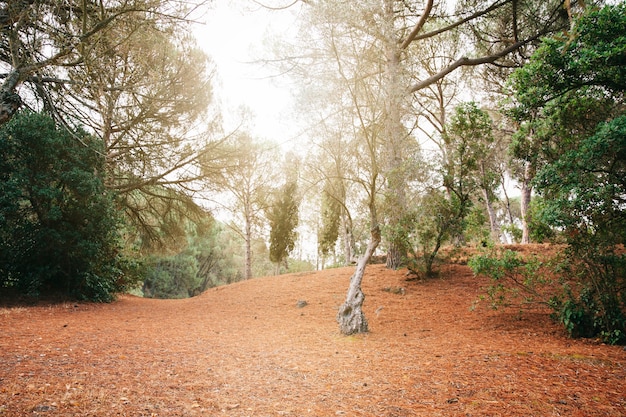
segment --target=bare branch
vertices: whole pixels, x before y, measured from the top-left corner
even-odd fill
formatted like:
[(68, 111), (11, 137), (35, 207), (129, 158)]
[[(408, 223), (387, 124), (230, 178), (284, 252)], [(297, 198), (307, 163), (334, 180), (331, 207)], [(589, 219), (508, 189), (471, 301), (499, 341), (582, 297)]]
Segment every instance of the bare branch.
[(409, 88), (409, 93), (414, 93), (440, 80), (450, 73), (459, 68), (465, 66), (476, 66), (484, 64), (490, 64), (519, 49), (525, 45), (543, 36), (542, 32), (523, 41), (518, 42), (494, 54), (477, 58), (472, 58), (464, 57), (460, 58), (439, 72), (426, 79), (415, 84)]
[(408, 36), (402, 43), (400, 47), (401, 51), (402, 50), (406, 49), (415, 38), (422, 29), (427, 20), (431, 13), (434, 1), (432, 0), (428, 0), (425, 8), (414, 28)]
[(440, 28), (426, 33), (422, 35), (416, 36), (411, 40), (414, 41), (430, 38), (449, 31), (455, 28), (485, 15), (504, 6), (514, 0), (504, 0), (500, 2), (496, 2), (489, 7), (481, 11), (476, 12), (462, 19)]
[(275, 7), (269, 6), (260, 2), (261, 1), (253, 0), (254, 3), (257, 4), (262, 7), (269, 10), (285, 10), (295, 5), (296, 4), (302, 0), (295, 0), (289, 4), (288, 5)]

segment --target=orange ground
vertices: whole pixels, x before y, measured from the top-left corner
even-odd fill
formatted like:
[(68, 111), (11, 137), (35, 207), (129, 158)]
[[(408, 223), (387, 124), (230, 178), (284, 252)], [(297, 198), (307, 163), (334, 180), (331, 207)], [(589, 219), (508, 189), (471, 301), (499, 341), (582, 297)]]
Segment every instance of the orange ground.
[[(467, 265), (444, 265), (440, 279), (406, 282), (405, 271), (389, 271), (379, 264), (367, 268), (363, 288), (366, 295), (365, 310), (371, 329), (369, 334), (347, 337), (340, 335), (335, 320), (336, 308), (343, 302), (352, 268), (262, 278), (213, 289), (196, 298), (184, 300), (152, 300), (126, 296), (111, 304), (64, 304), (23, 307), (0, 307), (0, 416), (394, 416), (626, 416), (626, 352), (623, 347), (604, 346), (596, 341), (567, 339), (560, 327), (549, 320), (547, 312), (518, 315), (516, 311), (469, 309), (487, 282), (473, 277)], [(387, 287), (404, 288), (404, 294), (385, 291)], [(307, 300), (308, 306), (297, 308), (297, 300)]]

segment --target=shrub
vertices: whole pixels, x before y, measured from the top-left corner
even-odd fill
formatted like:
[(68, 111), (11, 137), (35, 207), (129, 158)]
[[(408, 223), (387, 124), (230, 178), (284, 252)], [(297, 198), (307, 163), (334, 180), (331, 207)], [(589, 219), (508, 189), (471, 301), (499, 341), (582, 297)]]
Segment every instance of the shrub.
[(71, 132), (57, 127), (52, 119), (42, 114), (23, 111), (0, 129), (0, 285), (31, 295), (59, 292), (75, 298), (98, 301), (110, 301), (116, 292), (123, 290), (127, 284), (121, 267), (118, 230), (121, 221), (115, 210), (113, 198), (104, 187), (104, 160), (101, 142), (79, 128)]
[(551, 305), (555, 283), (549, 270), (559, 263), (556, 258), (551, 260), (541, 260), (536, 255), (524, 260), (517, 252), (500, 248), (492, 248), (483, 254), (472, 257), (468, 263), (475, 275), (485, 275), (492, 279), (492, 284), (486, 289), (491, 305), (495, 309), (501, 306), (509, 306), (514, 305), (520, 308), (542, 305)]

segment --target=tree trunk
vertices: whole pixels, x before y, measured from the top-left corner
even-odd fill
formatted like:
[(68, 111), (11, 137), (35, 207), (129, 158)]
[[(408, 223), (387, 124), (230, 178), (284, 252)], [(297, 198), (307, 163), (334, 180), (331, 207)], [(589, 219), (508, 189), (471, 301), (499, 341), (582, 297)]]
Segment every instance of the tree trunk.
[(22, 104), (22, 101), (19, 95), (15, 93), (15, 90), (20, 83), (20, 73), (14, 69), (5, 79), (0, 88), (0, 126), (8, 122), (15, 114)]
[(345, 265), (349, 265), (353, 263), (355, 258), (355, 249), (354, 251), (355, 244), (354, 237), (352, 231), (352, 222), (349, 216), (344, 212), (341, 217), (341, 224), (343, 247), (344, 249)]
[(357, 333), (363, 333), (368, 331), (368, 325), (367, 320), (362, 310), (362, 306), (365, 298), (364, 294), (361, 289), (361, 284), (366, 267), (381, 240), (380, 231), (378, 227), (371, 231), (371, 238), (365, 253), (359, 260), (355, 271), (351, 278), (346, 300), (340, 307), (337, 314), (337, 320), (339, 324), (341, 332), (345, 335), (349, 335)]
[(530, 213), (529, 212), (532, 190), (531, 182), (533, 178), (532, 166), (530, 162), (526, 162), (524, 169), (524, 176), (521, 187), (521, 210), (522, 232), (522, 238), (521, 243), (526, 244), (530, 243), (529, 228)]
[(251, 249), (252, 229), (250, 216), (246, 212), (245, 221), (245, 238), (244, 236), (245, 244), (245, 279), (252, 279), (252, 251)]
[(513, 215), (511, 209), (511, 204), (510, 199), (507, 192), (506, 187), (504, 176), (504, 174), (501, 174), (501, 180), (502, 188), (504, 195), (505, 199), (506, 209), (509, 219), (509, 223), (513, 226), (514, 220)]
[(387, 251), (386, 258), (386, 268), (396, 270), (402, 266), (406, 259), (406, 248), (402, 245), (393, 242), (389, 242), (389, 247)]
[(490, 232), (491, 238), (495, 244), (500, 243), (500, 227), (498, 223), (497, 216), (491, 200), (489, 191), (483, 187), (483, 191), (485, 202), (486, 208), (488, 213), (490, 225)]
[(394, 0), (384, 0), (383, 5), (384, 26), (383, 30), (385, 57), (385, 74), (383, 87), (386, 94), (385, 101), (385, 127), (387, 158), (385, 170), (386, 180), (386, 208), (389, 227), (398, 231), (387, 243), (388, 248), (387, 252), (386, 267), (390, 269), (398, 269), (406, 260), (408, 249), (404, 237), (408, 232), (402, 222), (407, 210), (406, 195), (406, 174), (403, 168), (407, 142), (407, 134), (402, 122), (403, 102), (406, 96), (406, 86), (401, 77), (400, 58), (401, 53), (394, 23), (396, 18), (395, 4)]

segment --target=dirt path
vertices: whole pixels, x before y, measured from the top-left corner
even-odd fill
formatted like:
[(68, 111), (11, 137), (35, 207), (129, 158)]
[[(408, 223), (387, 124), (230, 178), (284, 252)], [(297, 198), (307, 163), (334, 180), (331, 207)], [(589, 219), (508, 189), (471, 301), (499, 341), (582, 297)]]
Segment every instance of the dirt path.
[[(368, 267), (363, 285), (371, 333), (346, 338), (338, 333), (334, 314), (342, 302), (353, 267), (252, 280), (210, 290), (195, 299), (158, 301), (126, 296), (110, 305), (68, 304), (48, 306), (0, 308), (0, 416), (194, 416), (199, 415), (244, 416), (626, 416), (626, 351), (621, 347), (607, 347), (596, 342), (569, 340), (545, 313), (521, 315), (509, 311), (469, 310), (486, 282), (473, 278), (467, 266), (446, 265), (442, 278), (424, 282), (407, 282), (403, 271), (389, 271), (378, 265)], [(306, 300), (307, 306), (298, 308), (297, 300)]]

